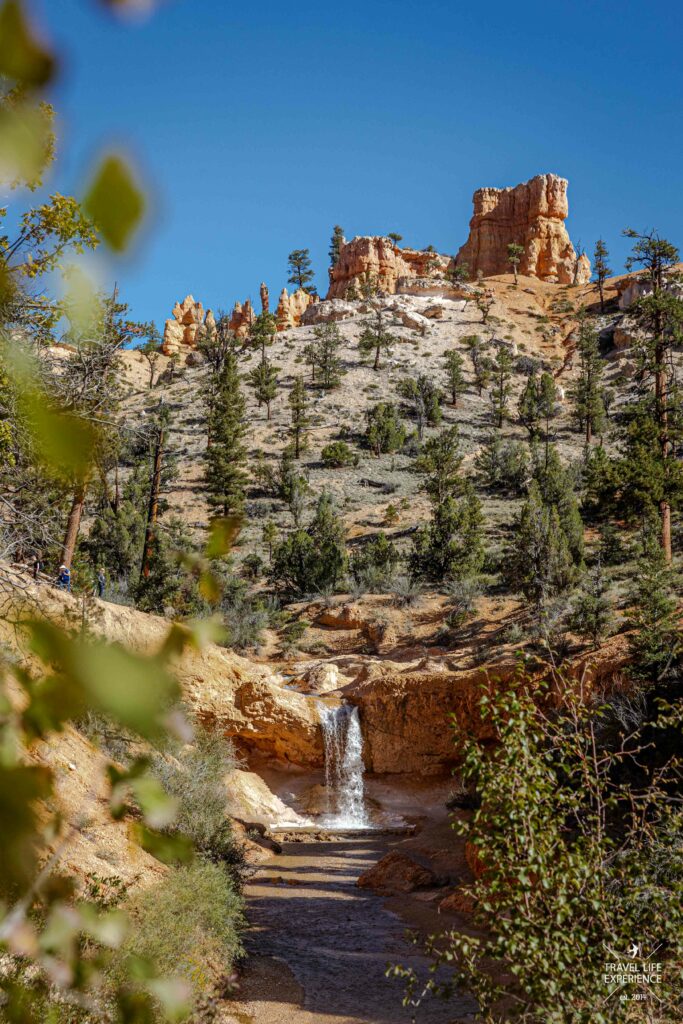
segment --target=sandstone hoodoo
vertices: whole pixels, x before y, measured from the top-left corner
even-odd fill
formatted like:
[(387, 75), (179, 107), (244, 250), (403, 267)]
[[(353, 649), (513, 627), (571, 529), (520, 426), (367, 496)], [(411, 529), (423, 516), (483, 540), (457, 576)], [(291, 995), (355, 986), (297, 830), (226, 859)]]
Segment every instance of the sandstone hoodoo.
[(162, 350), (164, 354), (170, 356), (178, 353), (185, 347), (189, 349), (196, 348), (198, 340), (207, 331), (215, 329), (215, 319), (210, 309), (205, 312), (201, 302), (195, 302), (193, 295), (188, 295), (182, 303), (176, 302), (172, 312), (172, 317), (166, 320), (163, 335)]
[(330, 283), (327, 298), (362, 298), (363, 288), (369, 284), (385, 292), (393, 294), (400, 290), (401, 280), (443, 278), (452, 261), (450, 257), (439, 254), (429, 249), (419, 250), (408, 248), (399, 248), (389, 237), (369, 236), (359, 236), (346, 243), (341, 249), (338, 260), (330, 270)]
[(504, 188), (480, 188), (474, 194), (469, 238), (459, 251), (455, 262), (460, 265), (466, 263), (472, 276), (480, 274), (486, 277), (511, 272), (507, 248), (509, 244), (520, 244), (524, 250), (519, 266), (519, 273), (553, 283), (568, 284), (585, 284), (590, 280), (591, 270), (588, 257), (575, 251), (564, 223), (568, 215), (567, 180), (554, 174), (543, 174), (517, 186)]

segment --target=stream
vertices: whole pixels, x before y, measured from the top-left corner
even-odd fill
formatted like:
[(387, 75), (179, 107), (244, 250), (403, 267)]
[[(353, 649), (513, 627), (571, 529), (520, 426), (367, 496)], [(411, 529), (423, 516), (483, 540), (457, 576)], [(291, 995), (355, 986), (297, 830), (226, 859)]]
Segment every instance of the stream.
[[(399, 1024), (411, 1024), (413, 1014), (401, 1006), (402, 981), (384, 977), (387, 964), (399, 963), (426, 970), (427, 963), (404, 938), (407, 924), (387, 908), (384, 899), (355, 886), (356, 879), (391, 848), (397, 838), (379, 833), (326, 842), (307, 837), (283, 843), (282, 852), (261, 865), (246, 888), (248, 927), (246, 943), (249, 957), (238, 997), (230, 1002), (226, 1024)], [(416, 1024), (457, 1024), (474, 1011), (472, 1002), (464, 997), (446, 1003), (430, 999), (416, 1011)], [(434, 915), (433, 930), (439, 930), (439, 919)]]

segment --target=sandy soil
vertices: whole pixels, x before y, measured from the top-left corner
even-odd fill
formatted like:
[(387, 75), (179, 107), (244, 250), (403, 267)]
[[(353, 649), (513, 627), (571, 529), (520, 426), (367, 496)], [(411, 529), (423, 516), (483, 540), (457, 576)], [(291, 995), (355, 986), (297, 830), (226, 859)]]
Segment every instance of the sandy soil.
[[(427, 963), (405, 939), (406, 923), (393, 910), (404, 911), (400, 900), (392, 900), (390, 911), (383, 899), (354, 886), (358, 876), (380, 858), (398, 840), (390, 835), (329, 842), (302, 841), (284, 843), (283, 852), (262, 865), (247, 888), (247, 911), (251, 926), (247, 938), (249, 960), (238, 997), (226, 1007), (225, 1024), (409, 1024), (414, 1018), (418, 1024), (454, 1024), (467, 1019), (475, 1007), (466, 996), (446, 1004), (432, 999), (414, 1012), (401, 1006), (402, 982), (384, 977), (388, 963), (399, 963), (426, 972)], [(422, 903), (419, 918), (408, 921), (424, 930), (438, 931), (447, 924)]]

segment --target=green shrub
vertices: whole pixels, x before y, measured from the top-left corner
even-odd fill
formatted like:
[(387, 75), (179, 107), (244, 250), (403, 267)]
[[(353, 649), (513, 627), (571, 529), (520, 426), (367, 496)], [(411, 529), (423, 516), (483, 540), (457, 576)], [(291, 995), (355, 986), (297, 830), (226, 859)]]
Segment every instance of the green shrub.
[[(125, 905), (134, 925), (111, 962), (110, 973), (113, 980), (120, 981), (130, 977), (130, 960), (136, 958), (150, 962), (160, 974), (183, 977), (191, 986), (195, 1001), (212, 993), (222, 977), (228, 974), (243, 952), (240, 935), (244, 923), (241, 897), (226, 867), (200, 858), (191, 864), (173, 869), (167, 877), (155, 885), (132, 895)], [(159, 1020), (165, 1020), (159, 1008)]]
[(321, 456), (322, 461), (326, 467), (333, 468), (339, 468), (347, 466), (356, 465), (358, 461), (358, 457), (353, 451), (350, 446), (343, 441), (333, 441), (322, 449)]
[(238, 870), (242, 863), (241, 851), (237, 848), (226, 811), (226, 797), (225, 776), (237, 766), (232, 745), (223, 737), (197, 726), (193, 744), (155, 755), (152, 761), (152, 773), (161, 783), (165, 791), (177, 801), (177, 812), (173, 824), (166, 830), (184, 835), (191, 839), (196, 849), (212, 860), (226, 862)]
[(380, 402), (367, 411), (367, 426), (365, 434), (366, 442), (376, 456), (386, 453), (397, 451), (401, 449), (406, 439), (406, 431), (394, 403)]

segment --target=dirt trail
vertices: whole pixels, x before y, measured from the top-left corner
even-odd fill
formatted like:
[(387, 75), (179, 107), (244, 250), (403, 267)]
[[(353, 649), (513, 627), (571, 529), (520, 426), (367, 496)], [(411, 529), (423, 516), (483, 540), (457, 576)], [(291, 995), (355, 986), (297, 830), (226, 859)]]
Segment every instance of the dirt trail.
[[(246, 940), (250, 957), (238, 1000), (229, 1004), (227, 1024), (410, 1024), (413, 1016), (401, 1006), (402, 982), (383, 977), (388, 962), (426, 968), (426, 963), (403, 938), (407, 924), (384, 907), (382, 899), (354, 886), (357, 876), (379, 859), (392, 845), (392, 837), (380, 836), (331, 842), (286, 842), (281, 853), (260, 867), (246, 891), (250, 929)], [(464, 998), (445, 1003), (434, 1000), (417, 1009), (416, 1024), (456, 1024), (474, 1010), (471, 1002)]]

